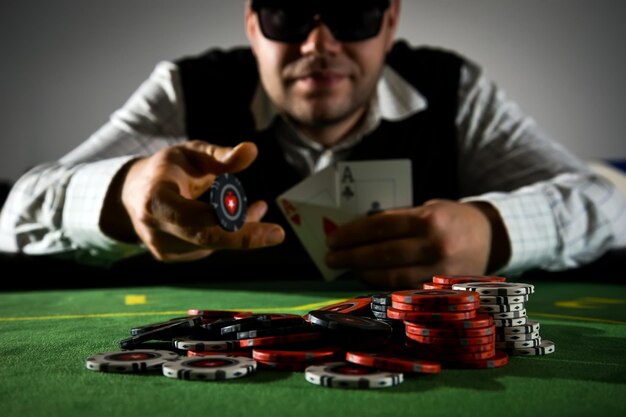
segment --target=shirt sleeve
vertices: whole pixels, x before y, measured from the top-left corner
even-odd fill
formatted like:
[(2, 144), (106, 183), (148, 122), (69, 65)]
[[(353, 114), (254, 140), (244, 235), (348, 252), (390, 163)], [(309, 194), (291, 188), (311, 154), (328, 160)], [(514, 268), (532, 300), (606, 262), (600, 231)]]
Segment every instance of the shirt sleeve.
[(515, 273), (534, 268), (561, 270), (574, 267), (593, 260), (611, 248), (626, 246), (626, 197), (617, 191), (611, 182), (599, 175), (540, 130), (531, 118), (523, 114), (519, 107), (507, 98), (504, 92), (486, 78), (478, 66), (470, 62), (462, 68), (457, 124), (459, 151), (458, 164), (462, 201), (484, 201), (493, 205), (502, 217), (511, 243), (511, 257), (500, 273)]
[(111, 262), (142, 251), (142, 246), (125, 244), (111, 239), (100, 230), (99, 223), (105, 197), (112, 179), (121, 168), (135, 158), (152, 154), (161, 149), (184, 141), (184, 119), (177, 67), (173, 63), (163, 62), (158, 65), (150, 76), (121, 108), (112, 115), (109, 121), (78, 147), (56, 162), (39, 165), (20, 178), (13, 187), (0, 216), (0, 251), (41, 255), (63, 254), (82, 262), (98, 264)]

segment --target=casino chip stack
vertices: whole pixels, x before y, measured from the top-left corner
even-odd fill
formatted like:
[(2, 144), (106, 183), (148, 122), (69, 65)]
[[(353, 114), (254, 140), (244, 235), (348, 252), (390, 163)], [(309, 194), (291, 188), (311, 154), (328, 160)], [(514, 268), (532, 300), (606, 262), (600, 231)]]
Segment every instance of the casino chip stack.
[(495, 351), (495, 328), (491, 316), (477, 313), (480, 303), (480, 295), (469, 291), (441, 289), (433, 290), (412, 290), (395, 292), (391, 294), (392, 305), (387, 311), (388, 318), (404, 321), (407, 340), (406, 345), (417, 357), (436, 361), (448, 368), (496, 368), (508, 364), (508, 356), (503, 352)]
[(540, 326), (538, 322), (528, 319), (525, 304), (528, 300), (530, 294), (534, 293), (534, 286), (530, 284), (520, 283), (490, 282), (470, 282), (466, 283), (453, 284), (453, 289), (471, 291), (480, 294), (481, 304), (479, 311), (492, 316), (496, 329), (496, 349), (515, 355), (533, 356), (549, 354), (555, 352), (555, 344), (549, 340), (542, 340), (539, 333)]
[(531, 285), (506, 283), (503, 277), (450, 276), (439, 275), (421, 289), (363, 296), (329, 305), (302, 316), (291, 314), (255, 314), (251, 312), (190, 309), (187, 316), (133, 327), (129, 336), (119, 342), (121, 351), (95, 354), (86, 360), (87, 370), (118, 373), (127, 372), (142, 373), (159, 372), (168, 378), (203, 381), (215, 381), (246, 377), (261, 369), (304, 372), (306, 381), (326, 387), (345, 388), (389, 388), (402, 383), (408, 374), (439, 374), (442, 368), (494, 368), (508, 364), (508, 355), (543, 355), (554, 351), (554, 343), (539, 338), (539, 323), (527, 321), (524, 303), (533, 289)]
[(391, 306), (391, 294), (376, 294), (371, 296), (371, 301), (370, 306), (372, 315), (379, 319), (388, 319), (387, 313), (387, 309)]

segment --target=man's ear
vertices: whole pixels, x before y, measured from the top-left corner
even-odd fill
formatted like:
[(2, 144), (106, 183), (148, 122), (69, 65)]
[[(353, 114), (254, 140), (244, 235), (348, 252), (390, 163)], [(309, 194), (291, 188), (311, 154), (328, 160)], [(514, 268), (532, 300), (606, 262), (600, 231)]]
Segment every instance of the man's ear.
[(385, 26), (386, 24), (386, 51), (389, 52), (392, 48), (394, 43), (395, 37), (399, 24), (401, 5), (401, 0), (391, 0), (390, 6), (386, 13), (385, 19), (386, 19)]
[(259, 28), (257, 19), (256, 15), (252, 9), (250, 0), (247, 0), (245, 7), (245, 23), (246, 35), (249, 41), (253, 54), (257, 55), (256, 54), (256, 40), (259, 35)]

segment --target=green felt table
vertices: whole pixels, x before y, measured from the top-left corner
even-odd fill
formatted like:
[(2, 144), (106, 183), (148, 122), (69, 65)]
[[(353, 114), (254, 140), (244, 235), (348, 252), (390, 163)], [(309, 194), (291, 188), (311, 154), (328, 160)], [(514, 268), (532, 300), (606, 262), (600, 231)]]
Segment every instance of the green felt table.
[(302, 373), (261, 370), (249, 377), (223, 382), (201, 382), (174, 380), (158, 375), (96, 373), (85, 369), (85, 359), (94, 353), (118, 350), (116, 342), (127, 336), (130, 327), (184, 315), (189, 308), (233, 309), (261, 312), (304, 313), (334, 301), (373, 292), (357, 282), (287, 281), (255, 281), (202, 285), (0, 292), (0, 415), (7, 416), (257, 416), (437, 416), (624, 415), (626, 411), (626, 285), (544, 281), (534, 282), (536, 290), (527, 305), (529, 317), (541, 323), (541, 336), (556, 343), (556, 353), (542, 357), (513, 357), (504, 368), (481, 370), (444, 370), (438, 375), (414, 375), (397, 387), (377, 390), (334, 389), (315, 386), (306, 381)]

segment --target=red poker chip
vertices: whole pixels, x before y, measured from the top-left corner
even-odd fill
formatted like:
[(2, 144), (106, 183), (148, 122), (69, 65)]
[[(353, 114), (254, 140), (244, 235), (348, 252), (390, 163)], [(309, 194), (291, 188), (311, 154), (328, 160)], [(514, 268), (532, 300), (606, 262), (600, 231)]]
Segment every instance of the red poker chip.
[(239, 320), (240, 319), (248, 318), (252, 316), (254, 316), (255, 313), (251, 312), (240, 312), (235, 315), (232, 317)]
[(427, 290), (450, 290), (452, 289), (452, 285), (441, 284), (432, 282), (426, 282), (422, 284), (422, 289)]
[(475, 310), (459, 312), (428, 312), (406, 311), (389, 308), (387, 311), (387, 316), (391, 319), (402, 320), (411, 322), (428, 321), (446, 321), (465, 320), (475, 318), (477, 314)]
[(504, 352), (496, 350), (494, 356), (484, 359), (466, 359), (457, 361), (449, 360), (443, 361), (442, 365), (446, 368), (477, 369), (487, 369), (503, 367), (509, 363), (509, 356)]
[(288, 335), (274, 336), (263, 337), (239, 340), (239, 345), (241, 348), (261, 346), (297, 343), (322, 339), (322, 334), (318, 332), (306, 332), (304, 333), (292, 334)]
[(299, 362), (308, 363), (321, 360), (333, 360), (342, 349), (338, 347), (333, 348), (322, 348), (306, 350), (285, 350), (253, 349), (252, 354), (254, 359), (259, 361), (276, 362)]
[(413, 354), (418, 358), (442, 362), (448, 361), (449, 362), (459, 362), (469, 360), (478, 360), (492, 358), (497, 350), (493, 349), (482, 352), (454, 352), (448, 353), (425, 351), (414, 351)]
[(406, 334), (407, 333), (419, 336), (430, 337), (455, 338), (477, 337), (495, 335), (496, 333), (495, 326), (491, 326), (480, 328), (467, 328), (469, 329), (461, 328), (457, 329), (451, 328), (431, 328), (415, 327), (412, 323), (406, 322), (405, 325)]
[(477, 313), (475, 317), (465, 320), (458, 320), (430, 322), (410, 322), (406, 321), (404, 324), (419, 328), (427, 328), (450, 329), (448, 328), (458, 329), (481, 328), (490, 326), (494, 324), (492, 316), (485, 313)]
[(409, 348), (418, 351), (445, 355), (463, 353), (475, 353), (495, 350), (495, 342), (486, 344), (470, 345), (461, 346), (428, 344), (413, 340), (411, 336), (407, 335), (407, 339), (405, 345)]
[(409, 304), (450, 304), (473, 303), (480, 300), (480, 295), (477, 293), (472, 291), (456, 290), (406, 290), (391, 293), (392, 301)]
[(256, 359), (260, 366), (264, 367), (264, 368), (278, 371), (299, 372), (303, 372), (312, 363), (308, 362), (277, 362), (260, 360)]
[(370, 308), (371, 298), (358, 298), (349, 300), (342, 302), (329, 305), (318, 309), (318, 310), (346, 314), (367, 314), (370, 312)]
[(435, 374), (441, 372), (441, 366), (438, 362), (428, 361), (399, 356), (373, 353), (367, 352), (346, 352), (346, 360), (351, 363), (368, 367), (371, 367), (386, 371)]
[(219, 356), (229, 356), (244, 357), (251, 358), (252, 356), (250, 351), (209, 351), (205, 352), (197, 351), (193, 351), (189, 350), (186, 355), (189, 357), (196, 357)]
[(473, 282), (506, 282), (506, 278), (501, 276), (491, 276), (469, 275), (435, 275), (433, 278), (433, 283), (444, 285), (450, 285)]
[(455, 312), (477, 310), (480, 306), (480, 302), (469, 303), (451, 304), (410, 304), (393, 301), (391, 307), (397, 310), (407, 311), (426, 312)]
[(495, 335), (473, 337), (451, 338), (428, 337), (407, 333), (407, 337), (417, 342), (430, 345), (445, 346), (462, 346), (492, 344), (495, 342)]
[(247, 314), (252, 314), (252, 313), (236, 311), (222, 310), (210, 310), (192, 309), (188, 309), (187, 314), (191, 316), (199, 316), (203, 318), (237, 318), (236, 315)]

